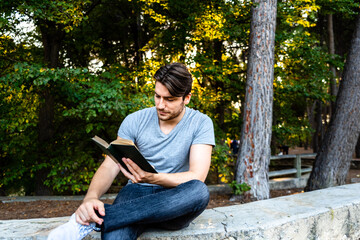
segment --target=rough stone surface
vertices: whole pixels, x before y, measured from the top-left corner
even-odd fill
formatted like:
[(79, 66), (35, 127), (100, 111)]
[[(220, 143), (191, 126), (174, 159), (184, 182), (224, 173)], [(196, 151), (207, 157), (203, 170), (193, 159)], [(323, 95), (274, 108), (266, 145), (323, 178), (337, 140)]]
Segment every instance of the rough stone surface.
[(360, 178), (351, 178), (350, 182), (353, 183), (360, 183)]
[[(360, 184), (358, 183), (299, 194), (234, 206), (211, 209), (207, 210), (187, 228), (180, 231), (170, 231), (152, 230), (142, 235), (140, 239), (144, 240), (153, 239), (163, 240), (168, 239), (224, 239), (228, 240), (241, 239), (300, 239), (322, 239), (327, 240), (360, 239)], [(68, 217), (61, 218), (0, 221), (0, 239), (45, 239), (50, 230), (67, 221)], [(85, 239), (100, 239), (100, 234), (94, 232)]]
[(305, 174), (300, 178), (276, 178), (272, 179), (269, 181), (269, 185), (271, 190), (277, 190), (295, 188), (305, 188), (307, 181), (309, 177), (309, 174)]

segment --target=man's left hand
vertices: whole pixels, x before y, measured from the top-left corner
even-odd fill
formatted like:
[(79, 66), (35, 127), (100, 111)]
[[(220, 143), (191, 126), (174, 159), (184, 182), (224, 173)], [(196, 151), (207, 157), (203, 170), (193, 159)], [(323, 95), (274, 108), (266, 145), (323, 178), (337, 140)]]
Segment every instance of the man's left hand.
[(128, 158), (122, 158), (122, 160), (126, 165), (130, 172), (126, 171), (119, 163), (118, 166), (119, 166), (122, 173), (129, 179), (134, 183), (150, 183), (150, 181), (154, 175), (155, 174), (144, 171), (135, 163), (130, 159)]

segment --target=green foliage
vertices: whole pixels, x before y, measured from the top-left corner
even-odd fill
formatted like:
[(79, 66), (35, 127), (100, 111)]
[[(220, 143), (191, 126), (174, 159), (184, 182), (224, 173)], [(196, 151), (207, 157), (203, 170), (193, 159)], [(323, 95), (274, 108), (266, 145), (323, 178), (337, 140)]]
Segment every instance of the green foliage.
[(235, 181), (233, 181), (229, 184), (233, 191), (233, 194), (236, 195), (241, 195), (250, 190), (251, 190), (251, 186), (250, 186), (246, 183), (245, 182), (240, 184)]
[[(0, 15), (0, 166), (0, 194), (6, 194), (23, 189), (27, 195), (34, 192), (34, 181), (38, 173), (46, 168), (48, 175), (45, 184), (52, 187), (55, 193), (84, 193), (90, 180), (103, 158), (102, 154), (91, 142), (89, 138), (96, 134), (110, 140), (115, 138), (118, 127), (126, 115), (137, 110), (153, 105), (153, 74), (161, 65), (175, 61), (184, 62), (189, 66), (194, 78), (192, 98), (189, 106), (209, 115), (214, 121), (217, 145), (214, 150), (211, 169), (222, 182), (231, 182), (233, 178), (234, 159), (225, 140), (229, 138), (240, 138), (242, 118), (242, 108), (244, 104), (251, 8), (251, 1), (193, 1), (155, 0), (115, 1), (111, 0), (93, 1), (86, 0), (66, 1), (33, 0), (29, 1), (1, 1), (0, 7), (3, 11)], [(324, 43), (326, 32), (322, 20), (328, 12), (343, 21), (335, 21), (338, 27), (337, 37), (343, 33), (341, 24), (348, 25), (347, 34), (338, 38), (339, 42), (344, 43), (351, 30), (352, 19), (358, 11), (358, 3), (352, 0), (332, 1), (301, 0), (297, 1), (278, 1), (275, 62), (273, 135), (278, 144), (296, 145), (309, 139), (313, 131), (309, 122), (309, 111), (316, 100), (325, 103), (335, 100), (328, 95), (328, 84), (331, 77), (329, 66), (333, 65), (341, 72), (345, 56), (330, 56)], [(47, 149), (42, 153), (38, 150), (46, 147), (39, 140), (40, 111), (46, 100), (45, 96), (50, 96), (53, 101), (52, 137), (46, 145)], [(48, 64), (44, 44), (40, 44), (46, 35), (59, 37), (58, 41), (45, 43), (57, 51), (56, 65)], [(24, 22), (35, 25), (35, 30), (24, 36), (15, 26)], [(100, 61), (100, 68), (93, 67), (92, 60)], [(247, 188), (233, 185), (242, 192)], [(15, 42), (10, 36), (18, 36)], [(60, 66), (57, 68), (49, 68), (45, 66)]]
[[(288, 121), (291, 123), (287, 124), (286, 122), (273, 127), (272, 130), (273, 137), (276, 139), (278, 144), (281, 145), (296, 146), (300, 146), (308, 141), (311, 137), (314, 131), (308, 124), (308, 122), (306, 119), (301, 121), (297, 119)], [(275, 154), (277, 149), (273, 149), (273, 154)]]
[[(331, 65), (335, 66), (341, 72), (344, 64), (344, 58), (337, 55), (333, 56), (329, 54), (326, 46), (324, 46), (319, 34), (328, 34), (323, 32), (319, 33), (317, 25), (320, 20), (319, 15), (324, 9), (321, 5), (321, 1), (305, 1), (295, 1), (279, 2), (278, 15), (278, 22), (276, 36), (274, 95), (273, 136), (274, 142), (278, 145), (284, 144), (294, 146), (310, 141), (313, 130), (310, 124), (313, 107), (315, 101), (320, 101), (325, 104), (335, 100), (328, 92), (330, 80), (333, 76), (329, 69)], [(335, 2), (331, 6), (341, 5), (343, 3)]]
[[(71, 143), (64, 142), (64, 144), (68, 145), (68, 149), (72, 151), (61, 152), (62, 154), (54, 157), (51, 161), (53, 163), (49, 174), (47, 179), (44, 184), (52, 187), (55, 192), (60, 193), (64, 193), (68, 192), (75, 193), (82, 193), (86, 191), (95, 171), (99, 167), (99, 163), (101, 160), (101, 158), (94, 158), (94, 155), (90, 155), (89, 153), (84, 153), (85, 148), (81, 142), (77, 142)], [(91, 149), (93, 145), (87, 144), (87, 148)], [(34, 171), (36, 169), (32, 169), (29, 171)]]
[(341, 14), (343, 17), (348, 18), (352, 18), (358, 14), (359, 4), (357, 1), (351, 0), (334, 1), (322, 0), (317, 0), (317, 4), (322, 7), (321, 8), (321, 12), (325, 14)]
[[(74, 28), (72, 27), (77, 25), (85, 18), (86, 10), (91, 4), (90, 0), (57, 1), (45, 0), (31, 0), (23, 1), (20, 0), (16, 1), (2, 1), (0, 4), (1, 8), (6, 15), (4, 21), (13, 17), (11, 14), (16, 12), (19, 14), (30, 16), (37, 21), (43, 21), (52, 22), (62, 26), (65, 31), (70, 31)], [(14, 21), (18, 21), (19, 16), (15, 16)]]
[[(200, 109), (214, 120), (215, 126), (219, 128), (219, 130), (227, 133), (232, 136), (240, 134), (241, 120), (241, 115), (239, 107), (236, 103), (238, 103), (245, 98), (244, 92), (245, 86), (244, 78), (239, 77), (238, 72), (242, 71), (240, 67), (232, 60), (228, 58), (220, 63), (210, 60), (203, 56), (198, 56), (197, 61), (196, 68), (192, 69), (192, 72), (196, 79), (193, 85), (193, 94), (194, 96), (191, 103), (194, 108)], [(223, 108), (224, 105), (228, 107)]]
[(221, 183), (229, 183), (233, 179), (234, 165), (234, 158), (231, 154), (231, 151), (228, 145), (227, 145), (224, 140), (223, 142), (218, 142), (215, 147), (213, 151), (212, 160), (210, 171), (216, 174)]
[[(134, 85), (129, 85), (124, 82), (121, 74), (115, 70), (111, 72), (105, 72), (99, 75), (90, 74), (86, 69), (73, 69), (69, 68), (55, 69), (44, 68), (39, 65), (32, 65), (24, 63), (15, 64), (13, 72), (0, 78), (0, 84), (2, 97), (1, 108), (1, 129), (4, 134), (0, 134), (2, 145), (1, 177), (0, 186), (7, 194), (11, 186), (14, 191), (23, 186), (22, 182), (34, 178), (41, 169), (51, 169), (45, 184), (52, 187), (54, 191), (59, 193), (66, 192), (80, 193), (86, 190), (93, 174), (102, 158), (100, 153), (89, 140), (95, 133), (111, 139), (116, 138), (116, 131), (122, 119), (131, 112), (151, 103), (145, 92), (139, 91), (135, 94), (126, 96), (122, 91), (134, 91)], [(41, 100), (41, 95), (44, 89), (50, 89), (56, 101), (55, 110), (55, 137), (47, 154), (48, 160), (40, 163), (38, 159), (40, 146), (37, 140), (38, 136), (37, 127), (39, 123), (37, 114)], [(25, 192), (29, 195), (33, 190), (33, 186), (25, 186)], [(141, 90), (149, 90), (142, 86)], [(135, 102), (130, 98), (136, 97)]]
[(29, 58), (30, 52), (28, 48), (22, 44), (17, 45), (14, 40), (10, 37), (6, 35), (0, 35), (0, 76), (7, 74), (12, 68), (15, 63), (19, 61), (23, 61)]

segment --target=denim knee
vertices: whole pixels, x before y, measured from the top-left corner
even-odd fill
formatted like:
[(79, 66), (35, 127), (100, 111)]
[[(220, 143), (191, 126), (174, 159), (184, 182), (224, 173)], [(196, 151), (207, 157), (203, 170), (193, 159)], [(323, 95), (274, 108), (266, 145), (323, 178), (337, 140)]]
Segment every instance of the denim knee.
[(186, 186), (189, 195), (195, 202), (199, 210), (200, 209), (205, 209), (208, 204), (210, 196), (208, 188), (205, 183), (199, 180), (191, 180), (183, 184)]

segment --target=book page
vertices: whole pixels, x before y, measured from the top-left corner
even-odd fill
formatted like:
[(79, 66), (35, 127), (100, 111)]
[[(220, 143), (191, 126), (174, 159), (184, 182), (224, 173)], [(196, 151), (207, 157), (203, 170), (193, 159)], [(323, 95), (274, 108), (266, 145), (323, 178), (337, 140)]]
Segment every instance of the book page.
[(111, 142), (111, 144), (122, 145), (132, 145), (136, 146), (135, 145), (133, 142), (133, 141), (126, 139), (124, 139), (119, 137), (119, 138)]
[(109, 145), (106, 141), (99, 137), (95, 135), (92, 139), (93, 140), (104, 147), (104, 148), (108, 148), (109, 146)]

